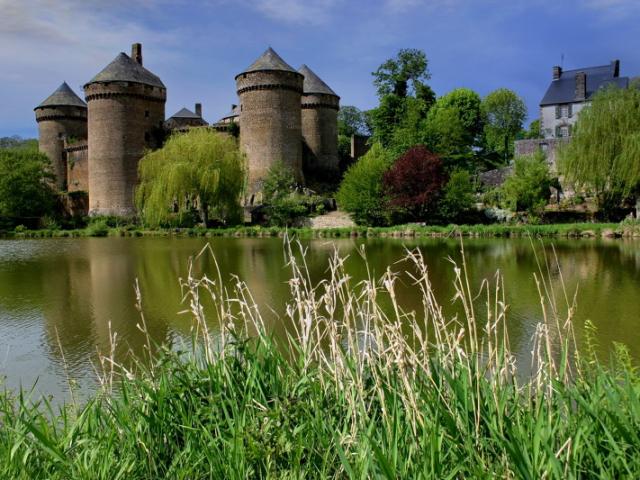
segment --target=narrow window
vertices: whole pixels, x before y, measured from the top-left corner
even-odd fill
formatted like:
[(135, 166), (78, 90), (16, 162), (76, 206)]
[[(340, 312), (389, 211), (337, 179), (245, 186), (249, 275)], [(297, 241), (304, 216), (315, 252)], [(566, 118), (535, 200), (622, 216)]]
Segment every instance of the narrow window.
[(144, 137), (146, 142), (149, 142), (150, 140), (150, 136), (149, 132), (145, 132), (145, 136)]

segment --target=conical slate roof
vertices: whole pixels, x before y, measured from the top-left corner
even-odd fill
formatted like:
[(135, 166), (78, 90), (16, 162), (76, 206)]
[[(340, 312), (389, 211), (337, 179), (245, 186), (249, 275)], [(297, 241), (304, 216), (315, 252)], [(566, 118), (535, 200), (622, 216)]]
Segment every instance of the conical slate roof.
[(337, 94), (314, 72), (306, 65), (302, 65), (298, 72), (304, 75), (303, 91), (306, 95), (306, 93), (316, 93), (337, 96)]
[(118, 81), (139, 83), (162, 88), (166, 88), (159, 77), (155, 75), (132, 59), (122, 51), (116, 58), (91, 80), (87, 84), (102, 82), (109, 82)]
[(197, 119), (201, 119), (201, 117), (195, 113), (191, 111), (186, 108), (183, 108), (177, 112), (169, 118), (182, 118)]
[(63, 82), (51, 95), (35, 108), (39, 108), (59, 106), (72, 106), (86, 108), (86, 103), (78, 97), (68, 85), (66, 82)]
[(270, 47), (257, 59), (257, 60), (241, 73), (267, 70), (286, 71), (295, 72), (295, 70), (289, 65)]

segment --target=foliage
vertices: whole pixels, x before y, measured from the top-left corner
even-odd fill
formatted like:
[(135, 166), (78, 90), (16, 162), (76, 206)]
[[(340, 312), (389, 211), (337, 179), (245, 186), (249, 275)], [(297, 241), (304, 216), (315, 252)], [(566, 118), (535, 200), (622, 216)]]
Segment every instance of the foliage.
[(551, 179), (547, 162), (545, 156), (541, 151), (533, 155), (517, 157), (514, 163), (514, 171), (505, 181), (500, 189), (501, 202), (505, 207), (517, 212), (525, 211), (532, 215), (540, 215), (548, 201), (550, 193)]
[(479, 142), (484, 124), (480, 98), (478, 94), (467, 88), (459, 88), (439, 98), (428, 113), (425, 125), (425, 132), (426, 144), (435, 152), (442, 156), (448, 167), (453, 168), (458, 167), (470, 169), (474, 167), (470, 164), (474, 155), (473, 149)]
[(364, 225), (381, 226), (390, 223), (390, 214), (388, 198), (383, 189), (383, 175), (391, 167), (392, 160), (388, 153), (380, 144), (376, 142), (368, 152), (349, 168), (345, 174), (336, 197), (340, 208), (350, 213), (357, 224)]
[(640, 89), (620, 89), (612, 87), (601, 91), (594, 95), (591, 105), (582, 110), (573, 131), (572, 141), (559, 151), (559, 168), (567, 181), (574, 184), (576, 188), (592, 189), (596, 194), (600, 207), (604, 208), (617, 205), (621, 198), (634, 193), (640, 182)]
[(391, 144), (395, 130), (404, 118), (406, 105), (406, 98), (393, 94), (388, 94), (381, 98), (379, 106), (371, 110), (367, 114), (373, 133), (372, 138), (372, 143), (380, 143), (383, 147), (387, 147)]
[(385, 190), (389, 196), (391, 205), (397, 208), (403, 215), (412, 220), (425, 220), (427, 216), (436, 214), (437, 205), (447, 179), (441, 159), (430, 151), (424, 146), (417, 146), (411, 148), (394, 162), (393, 166), (385, 173), (383, 179)]
[(0, 216), (13, 217), (39, 217), (52, 214), (55, 203), (55, 195), (51, 184), (55, 178), (50, 169), (50, 163), (46, 155), (30, 149), (0, 149)]
[(527, 114), (526, 106), (523, 100), (514, 92), (505, 88), (501, 88), (487, 95), (482, 101), (482, 108), (485, 120), (484, 133), (486, 145), (489, 150), (497, 153), (502, 157), (504, 165), (513, 155), (514, 141), (518, 133), (522, 130), (522, 126)]
[(354, 106), (349, 106), (345, 105), (340, 107), (338, 114), (338, 131), (339, 135), (343, 135), (349, 137), (353, 135), (365, 135), (369, 134), (369, 127), (367, 123), (366, 114), (356, 107)]
[(419, 85), (430, 79), (430, 74), (428, 70), (428, 61), (426, 55), (423, 51), (416, 49), (401, 49), (398, 53), (395, 58), (389, 59), (379, 66), (377, 70), (371, 74), (374, 76), (374, 85), (380, 98), (392, 93), (400, 97), (405, 97), (408, 93), (415, 92), (419, 89)]
[(297, 190), (297, 185), (293, 170), (287, 166), (282, 162), (278, 162), (270, 168), (263, 185), (264, 201), (266, 205), (265, 209), (270, 225), (287, 227), (295, 224), (301, 218), (309, 213), (309, 208), (307, 204), (309, 199), (300, 194)]
[(19, 149), (34, 150), (38, 150), (38, 139), (24, 139), (21, 137), (16, 135), (9, 137), (0, 137), (0, 149)]
[(474, 185), (470, 174), (465, 170), (457, 169), (450, 174), (449, 179), (444, 188), (442, 197), (439, 203), (439, 215), (441, 219), (447, 222), (454, 222), (461, 217), (459, 216), (472, 208), (475, 200), (474, 193)]
[[(487, 297), (477, 294), (470, 285), (486, 285), (487, 292), (502, 292), (506, 281), (497, 271), (495, 280), (467, 278), (467, 264), (455, 264), (455, 303), (461, 314), (452, 319), (443, 314), (441, 295), (433, 289), (433, 278), (419, 250), (408, 252), (406, 271), (371, 278), (354, 286), (338, 256), (327, 266), (331, 278), (314, 283), (295, 255), (287, 252), (290, 292), (280, 323), (294, 326), (292, 336), (282, 342), (265, 329), (265, 309), (253, 302), (254, 294), (239, 279), (229, 291), (208, 278), (190, 278), (181, 284), (193, 316), (194, 347), (183, 355), (168, 346), (131, 372), (104, 358), (101, 391), (83, 406), (74, 403), (56, 413), (46, 398), (33, 405), (28, 392), (0, 392), (0, 477), (10, 479), (87, 479), (104, 480), (240, 478), (634, 478), (640, 477), (640, 376), (625, 346), (616, 345), (609, 365), (602, 364), (594, 353), (593, 327), (586, 325), (587, 346), (578, 357), (573, 340), (573, 305), (548, 292), (536, 300), (543, 306), (531, 358), (522, 360), (521, 345), (510, 345), (510, 313), (502, 293), (498, 293), (480, 322), (474, 312), (483, 310)], [(421, 316), (407, 314), (396, 293), (396, 278), (413, 278), (425, 309)], [(560, 289), (553, 264), (538, 271), (546, 292)], [(208, 321), (220, 326), (215, 335), (209, 334)]]
[[(136, 193), (136, 199), (141, 216), (147, 224), (154, 226), (165, 224), (176, 217), (180, 219), (189, 213), (196, 205), (203, 224), (207, 224), (209, 218), (217, 218), (226, 223), (238, 221), (240, 215), (240, 198), (244, 184), (244, 159), (239, 150), (235, 139), (228, 136), (203, 129), (191, 129), (186, 132), (172, 135), (162, 149), (147, 153), (140, 162), (139, 167), (140, 184)], [(172, 204), (177, 211), (175, 215), (172, 211)]]
[(524, 132), (523, 138), (530, 139), (537, 139), (541, 138), (542, 134), (541, 129), (541, 121), (539, 118), (532, 121), (529, 126), (528, 130)]

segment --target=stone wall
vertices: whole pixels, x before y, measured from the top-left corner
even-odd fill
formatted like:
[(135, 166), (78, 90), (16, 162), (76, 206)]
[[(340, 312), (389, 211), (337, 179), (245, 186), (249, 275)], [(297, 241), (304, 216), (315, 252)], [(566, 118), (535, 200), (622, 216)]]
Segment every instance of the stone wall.
[(237, 90), (240, 100), (240, 146), (247, 156), (248, 168), (248, 194), (247, 203), (252, 204), (252, 197), (262, 190), (262, 183), (271, 166), (281, 161), (292, 169), (298, 182), (303, 182), (302, 161), (301, 99), (303, 83), (303, 76), (297, 72), (277, 71), (257, 71), (239, 74), (236, 78)]
[(58, 190), (63, 190), (67, 188), (67, 168), (64, 150), (64, 142), (65, 138), (82, 139), (87, 139), (87, 112), (86, 108), (71, 106), (58, 106), (54, 107), (36, 108), (36, 119), (39, 131), (39, 150), (45, 154), (51, 161), (53, 172), (56, 178), (55, 185)]
[(71, 144), (65, 143), (65, 149), (67, 168), (67, 188), (69, 192), (82, 191), (88, 192), (89, 188), (88, 179), (89, 174), (88, 163), (88, 142), (85, 140)]
[(88, 108), (88, 118), (89, 132), (88, 139), (89, 193), (89, 215), (109, 215), (128, 216), (135, 215), (134, 194), (138, 179), (138, 163), (145, 150), (159, 148), (162, 143), (166, 95), (166, 89), (130, 82), (91, 83), (84, 87)]
[(305, 170), (317, 176), (330, 178), (338, 172), (339, 168), (337, 118), (339, 107), (339, 98), (333, 95), (321, 94), (303, 94), (302, 99), (302, 108), (301, 117), (303, 138), (308, 148), (304, 160), (304, 166)]
[(516, 157), (533, 154), (540, 151), (544, 153), (546, 157), (552, 172), (557, 172), (557, 151), (559, 146), (568, 142), (569, 138), (546, 138), (544, 139), (533, 139), (519, 140), (515, 142), (515, 155)]

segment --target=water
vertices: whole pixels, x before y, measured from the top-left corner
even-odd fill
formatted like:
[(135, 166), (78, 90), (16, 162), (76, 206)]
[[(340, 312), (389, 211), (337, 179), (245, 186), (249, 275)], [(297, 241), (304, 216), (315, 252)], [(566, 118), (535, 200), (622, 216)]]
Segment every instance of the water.
[[(288, 271), (284, 266), (283, 244), (280, 239), (144, 238), (106, 238), (0, 241), (0, 374), (9, 388), (25, 387), (57, 399), (67, 398), (69, 377), (86, 394), (96, 387), (97, 352), (107, 353), (110, 348), (110, 331), (117, 334), (116, 358), (124, 361), (129, 354), (142, 355), (146, 340), (137, 327), (140, 318), (135, 306), (134, 281), (139, 280), (147, 326), (153, 340), (177, 347), (190, 338), (191, 318), (177, 313), (183, 309), (178, 279), (187, 275), (188, 258), (210, 241), (226, 281), (234, 273), (248, 283), (272, 330), (282, 336), (290, 326), (276, 315), (288, 298)], [(561, 269), (552, 268), (553, 292), (558, 298), (565, 298), (559, 280), (561, 271), (569, 298), (578, 288), (577, 339), (583, 343), (583, 322), (589, 318), (598, 328), (598, 353), (606, 359), (613, 342), (625, 342), (635, 358), (640, 358), (640, 304), (638, 297), (640, 282), (640, 242), (616, 240), (553, 240)], [(467, 261), (474, 290), (484, 278), (492, 279), (498, 269), (504, 276), (509, 306), (508, 322), (512, 347), (522, 360), (526, 361), (536, 323), (541, 320), (541, 308), (533, 273), (537, 271), (536, 260), (529, 240), (489, 239), (469, 239), (465, 243)], [(453, 313), (453, 267), (448, 258), (460, 261), (460, 243), (451, 239), (381, 239), (363, 240), (307, 240), (308, 253), (306, 259), (312, 278), (319, 279), (326, 275), (327, 261), (336, 246), (342, 255), (348, 255), (347, 270), (355, 280), (367, 278), (367, 270), (357, 250), (364, 243), (370, 268), (378, 278), (390, 265), (395, 272), (409, 266), (400, 262), (407, 248), (420, 247), (427, 260), (434, 288), (446, 311)], [(407, 275), (398, 280), (398, 298), (406, 309), (421, 310), (420, 298)], [(214, 274), (214, 263), (206, 257), (199, 265), (201, 271)], [(550, 243), (545, 243), (544, 252), (553, 255)]]

